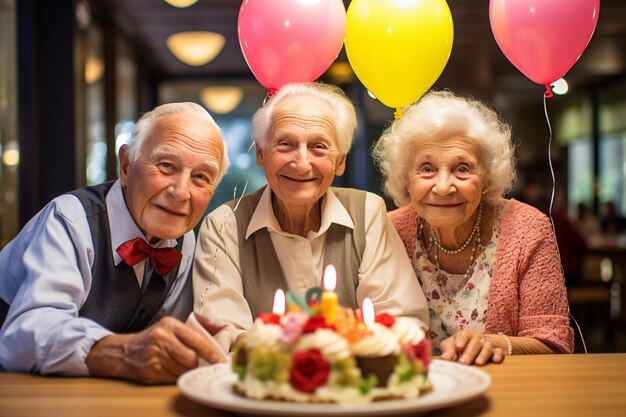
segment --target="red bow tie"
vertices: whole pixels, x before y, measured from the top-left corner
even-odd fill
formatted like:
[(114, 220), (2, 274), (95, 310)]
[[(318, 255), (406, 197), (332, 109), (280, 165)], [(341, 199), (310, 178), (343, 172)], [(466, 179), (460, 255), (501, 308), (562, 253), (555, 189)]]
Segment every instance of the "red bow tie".
[(138, 237), (127, 241), (120, 245), (117, 249), (118, 253), (127, 265), (133, 266), (149, 256), (154, 269), (159, 275), (163, 277), (169, 273), (181, 260), (182, 254), (174, 248), (153, 248), (143, 239)]

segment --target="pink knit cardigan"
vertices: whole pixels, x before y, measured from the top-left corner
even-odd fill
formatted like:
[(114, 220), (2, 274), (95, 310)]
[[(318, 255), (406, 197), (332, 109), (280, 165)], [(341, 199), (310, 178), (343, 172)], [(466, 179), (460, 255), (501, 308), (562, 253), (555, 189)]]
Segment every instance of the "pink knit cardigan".
[[(533, 337), (563, 352), (572, 353), (574, 345), (574, 337), (568, 316), (569, 310), (565, 286), (557, 249), (551, 225), (547, 217), (535, 208), (515, 200), (510, 200), (503, 214), (500, 234), (497, 246), (488, 297), (487, 321), (484, 332), (494, 334), (502, 331), (505, 335)], [(413, 205), (409, 204), (388, 214), (404, 243), (409, 258), (413, 257), (416, 243), (417, 215)]]

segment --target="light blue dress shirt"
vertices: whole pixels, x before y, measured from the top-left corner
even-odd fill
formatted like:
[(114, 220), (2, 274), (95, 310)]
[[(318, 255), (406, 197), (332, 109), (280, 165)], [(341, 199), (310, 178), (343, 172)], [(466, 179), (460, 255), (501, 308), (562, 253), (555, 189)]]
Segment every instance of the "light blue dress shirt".
[[(91, 267), (96, 256), (84, 208), (75, 196), (67, 194), (57, 197), (32, 218), (13, 241), (0, 252), (0, 298), (11, 307), (0, 331), (0, 369), (48, 374), (53, 373), (81, 376), (89, 375), (85, 360), (95, 342), (113, 333), (91, 320), (78, 317), (79, 311), (86, 300), (92, 283)], [(176, 280), (162, 307), (153, 322), (167, 315), (184, 320), (192, 309), (193, 300), (189, 276), (195, 243), (194, 232), (190, 231), (185, 235), (182, 250), (182, 259)], [(115, 265), (123, 262), (115, 250), (125, 240), (144, 236), (135, 223), (124, 201), (119, 179), (107, 194), (106, 202), (111, 232), (111, 242)], [(144, 268), (152, 268), (147, 259), (133, 267), (141, 287)], [(176, 240), (159, 241), (158, 247), (174, 247)]]

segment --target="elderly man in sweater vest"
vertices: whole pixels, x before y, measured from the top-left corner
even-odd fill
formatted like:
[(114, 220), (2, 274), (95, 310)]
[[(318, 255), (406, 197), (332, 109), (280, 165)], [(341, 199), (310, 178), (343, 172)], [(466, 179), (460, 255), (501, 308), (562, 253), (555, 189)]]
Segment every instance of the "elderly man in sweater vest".
[(252, 136), (256, 143), (256, 163), (265, 170), (268, 186), (218, 208), (202, 222), (194, 264), (194, 310), (209, 320), (228, 325), (216, 337), (226, 349), (248, 329), (259, 312), (271, 311), (274, 292), (279, 288), (304, 296), (308, 289), (322, 284), (322, 270), (330, 263), (336, 267), (338, 277), (336, 291), (340, 304), (347, 308), (358, 308), (365, 297), (371, 298), (377, 311), (412, 317), (424, 324), (428, 319), (425, 297), (414, 275), (409, 261), (404, 254), (401, 240), (386, 216), (386, 208), (382, 199), (374, 194), (354, 189), (330, 187), (335, 175), (343, 175), (356, 124), (356, 114), (352, 104), (338, 87), (317, 83), (284, 85), (253, 117)]
[(53, 374), (123, 378), (145, 383), (172, 383), (183, 372), (197, 365), (199, 359), (218, 362), (217, 353), (203, 335), (180, 322), (191, 312), (192, 296), (189, 274), (195, 242), (193, 228), (203, 215), (228, 164), (222, 131), (202, 107), (193, 103), (173, 103), (160, 106), (140, 118), (130, 143), (120, 149), (120, 180), (83, 188), (56, 198), (40, 211), (0, 254), (0, 325), (0, 366), (6, 370)]

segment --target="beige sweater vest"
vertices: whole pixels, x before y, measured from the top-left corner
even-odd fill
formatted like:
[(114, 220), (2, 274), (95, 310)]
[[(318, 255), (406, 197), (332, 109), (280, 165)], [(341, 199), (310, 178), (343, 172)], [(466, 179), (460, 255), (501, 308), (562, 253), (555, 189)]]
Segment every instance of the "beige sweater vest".
[[(240, 263), (244, 297), (245, 296), (254, 318), (261, 312), (271, 312), (274, 293), (279, 288), (288, 291), (286, 278), (278, 260), (269, 232), (266, 228), (256, 231), (246, 240), (245, 235), (250, 221), (265, 188), (262, 188), (243, 197), (234, 213), (237, 222)], [(333, 192), (351, 216), (355, 230), (333, 223), (325, 234), (324, 265), (333, 264), (337, 271), (337, 285), (336, 290), (341, 306), (353, 309), (357, 307), (356, 290), (358, 283), (358, 272), (365, 246), (365, 191), (332, 187)], [(226, 203), (232, 210), (236, 206), (237, 200)]]

